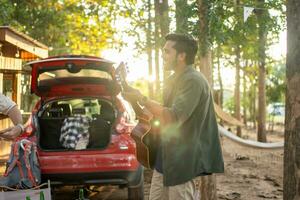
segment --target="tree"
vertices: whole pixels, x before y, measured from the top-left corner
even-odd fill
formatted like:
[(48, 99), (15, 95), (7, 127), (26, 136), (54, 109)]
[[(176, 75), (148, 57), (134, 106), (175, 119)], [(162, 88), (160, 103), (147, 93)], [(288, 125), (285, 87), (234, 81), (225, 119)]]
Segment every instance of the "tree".
[[(169, 9), (168, 0), (160, 0), (158, 6), (158, 11), (160, 24), (160, 28), (161, 38), (159, 43), (161, 47), (163, 43), (163, 40), (162, 40), (169, 32), (170, 21), (169, 18)], [(163, 71), (163, 83), (166, 78), (167, 78), (168, 74), (165, 70), (161, 70)]]
[(109, 43), (108, 41), (112, 39), (115, 31), (112, 27), (112, 22), (116, 4), (112, 1), (104, 0), (100, 2), (93, 0), (86, 2), (78, 0), (71, 0), (67, 1), (63, 0), (23, 0), (25, 1), (14, 0), (8, 1), (2, 0), (1, 5), (0, 12), (3, 8), (2, 16), (4, 20), (0, 20), (1, 25), (9, 25), (16, 29), (29, 35), (39, 41), (51, 47), (50, 51), (50, 55), (55, 55), (63, 53), (86, 54), (99, 55), (101, 50), (107, 47)]
[(189, 11), (188, 7), (187, 0), (176, 0), (175, 2), (176, 8), (175, 12), (176, 26), (176, 32), (179, 33), (187, 33), (189, 29), (188, 26)]
[(53, 0), (49, 1), (43, 0), (40, 1), (34, 0), (29, 1), (29, 0), (20, 1), (16, 0), (10, 0), (12, 1), (1, 2), (1, 6), (7, 10), (4, 12), (7, 16), (1, 24), (7, 25), (12, 27), (16, 29), (29, 35), (35, 39), (45, 44), (50, 46), (54, 45), (61, 46), (65, 43), (65, 35), (60, 33), (64, 28), (65, 23), (64, 18), (64, 13), (59, 11), (60, 7), (61, 7), (57, 0)]
[[(164, 41), (163, 39), (165, 35), (169, 32), (169, 19), (168, 12), (169, 14), (168, 5), (168, 0), (156, 0), (154, 1), (155, 11), (155, 56), (156, 76), (156, 94), (161, 95), (161, 79), (164, 81), (167, 75), (163, 69), (162, 71), (162, 66), (160, 66), (160, 62), (161, 52), (160, 50)], [(160, 72), (164, 72), (161, 75)]]
[(140, 55), (142, 53), (147, 53), (148, 69), (148, 79), (146, 79), (148, 86), (148, 93), (151, 98), (155, 99), (156, 97), (155, 87), (154, 83), (158, 83), (152, 79), (157, 76), (155, 68), (155, 62), (153, 62), (153, 57), (155, 60), (155, 55), (153, 56), (155, 49), (155, 34), (154, 32), (155, 28), (154, 19), (155, 21), (154, 3), (152, 0), (142, 1), (137, 2), (136, 0), (122, 0), (122, 3), (118, 6), (117, 10), (118, 10), (117, 14), (118, 21), (124, 21), (129, 24), (126, 28), (119, 32), (120, 38), (127, 38), (129, 37), (135, 40), (136, 55)]
[(198, 37), (199, 43), (199, 50), (200, 70), (205, 76), (210, 84), (211, 86), (212, 84), (212, 69), (211, 48), (211, 44), (209, 32), (209, 10), (210, 2), (206, 0), (199, 0), (197, 1), (198, 5), (198, 9), (199, 25), (199, 33)]
[(80, 1), (65, 1), (63, 7), (68, 9), (64, 12), (66, 16), (66, 23), (67, 29), (66, 33), (69, 45), (71, 49), (71, 53), (76, 54), (87, 54), (99, 56), (101, 51), (107, 48), (110, 43), (118, 43), (113, 37), (116, 30), (112, 27), (113, 17), (116, 13), (115, 11), (116, 9), (115, 1), (111, 1), (105, 0), (101, 1), (91, 0), (86, 2)]
[(284, 191), (284, 200), (292, 200), (300, 198), (300, 177), (299, 173), (300, 167), (300, 86), (300, 42), (299, 36), (300, 22), (300, 2), (297, 0), (288, 0), (287, 3), (287, 49), (286, 72), (287, 81), (286, 100), (285, 130), (284, 162), (284, 185), (283, 183)]
[(154, 43), (155, 64), (156, 80), (156, 84), (155, 90), (156, 88), (155, 94), (157, 95), (156, 97), (157, 99), (159, 95), (160, 97), (161, 91), (161, 83), (160, 78), (161, 80), (160, 67), (160, 46), (160, 37), (161, 39), (160, 32), (160, 18), (159, 14), (160, 4), (159, 0), (155, 0), (154, 2), (155, 12), (155, 18), (154, 22), (155, 26), (154, 37), (155, 45)]
[(219, 98), (215, 99), (216, 103), (218, 103), (221, 108), (223, 108), (223, 99), (224, 93), (223, 95), (224, 91), (223, 84), (221, 73), (221, 64), (220, 60), (221, 56), (221, 47), (222, 46), (218, 45), (216, 51), (216, 60), (218, 61), (216, 61), (218, 77), (217, 76), (218, 80), (218, 84), (220, 89), (219, 90), (218, 97)]
[[(241, 120), (241, 114), (240, 107), (241, 109), (240, 90), (240, 83), (241, 59), (241, 47), (244, 42), (238, 39), (242, 38), (240, 30), (243, 30), (241, 17), (240, 1), (238, 0), (236, 0), (236, 5), (235, 9), (237, 14), (235, 19), (237, 24), (236, 25), (234, 28), (235, 35), (237, 35), (238, 40), (234, 40), (235, 42), (235, 48), (234, 46), (235, 52), (235, 66), (236, 70), (235, 77), (235, 94), (234, 92), (235, 100), (235, 115), (236, 119)], [(241, 137), (242, 135), (241, 127), (239, 126), (237, 126), (237, 136)]]
[[(9, 25), (8, 22), (13, 22), (13, 14), (15, 7), (11, 1), (9, 0), (0, 0), (0, 6), (1, 4), (0, 11), (0, 24), (3, 25)], [(15, 24), (15, 21), (14, 22)]]
[[(211, 86), (212, 84), (212, 69), (211, 48), (210, 44), (209, 25), (209, 19), (210, 21), (209, 14), (210, 6), (211, 6), (210, 2), (206, 0), (197, 0), (198, 9), (199, 23), (199, 29), (200, 35), (198, 36), (200, 49), (200, 69), (201, 71), (207, 79), (210, 84)], [(201, 195), (201, 199), (206, 200), (213, 200), (217, 199), (216, 188), (216, 179), (215, 175), (208, 175), (210, 176), (205, 176), (201, 177), (200, 188)]]
[[(148, 27), (146, 31), (147, 45), (148, 64), (148, 70), (149, 76), (152, 79), (153, 74), (152, 57), (152, 28), (151, 11), (152, 6), (151, 1), (152, 0), (148, 0), (147, 5), (148, 5), (147, 14), (148, 12), (147, 27)], [(154, 89), (152, 80), (150, 80), (149, 79), (148, 86), (149, 97), (152, 98), (154, 97)]]
[(258, 0), (258, 5), (262, 6), (256, 12), (257, 17), (258, 21), (259, 30), (258, 31), (258, 38), (259, 36), (258, 43), (259, 72), (258, 77), (258, 98), (258, 128), (257, 137), (258, 141), (263, 142), (267, 142), (266, 133), (266, 97), (265, 92), (266, 66), (266, 52), (267, 34), (267, 30), (266, 21), (268, 13), (267, 12), (265, 8), (264, 10), (264, 0)]
[(284, 94), (286, 88), (286, 84), (285, 69), (286, 69), (285, 62), (285, 58), (283, 61), (283, 59), (276, 62), (275, 62), (267, 69), (268, 73), (266, 88), (266, 92), (267, 102), (268, 104), (280, 102), (284, 102)]

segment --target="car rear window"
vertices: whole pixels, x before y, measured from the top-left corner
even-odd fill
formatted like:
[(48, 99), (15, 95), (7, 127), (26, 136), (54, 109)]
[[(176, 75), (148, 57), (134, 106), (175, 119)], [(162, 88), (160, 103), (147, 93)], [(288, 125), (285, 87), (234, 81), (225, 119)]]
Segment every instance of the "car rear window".
[(98, 78), (103, 79), (112, 80), (112, 78), (110, 74), (108, 72), (96, 70), (97, 69), (81, 69), (80, 71), (76, 72), (69, 72), (68, 70), (64, 69), (58, 69), (56, 70), (48, 71), (40, 73), (38, 77), (38, 81), (41, 81), (54, 79), (78, 77), (85, 78), (83, 77), (90, 78)]

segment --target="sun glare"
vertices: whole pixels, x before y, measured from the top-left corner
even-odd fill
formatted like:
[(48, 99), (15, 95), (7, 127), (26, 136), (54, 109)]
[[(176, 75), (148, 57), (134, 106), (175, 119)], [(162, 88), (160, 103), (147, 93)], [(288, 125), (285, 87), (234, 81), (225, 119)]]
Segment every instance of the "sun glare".
[[(126, 63), (129, 69), (127, 79), (130, 83), (140, 79), (151, 82), (155, 82), (155, 72), (151, 75), (148, 74), (148, 63), (146, 54), (140, 54), (136, 57), (137, 51), (132, 44), (135, 43), (129, 39), (131, 38), (126, 38), (127, 43), (128, 47), (123, 47), (121, 51), (119, 51), (116, 49), (108, 49), (101, 52), (101, 56), (116, 63), (117, 66), (122, 61)], [(282, 59), (286, 54), (286, 31), (282, 31), (280, 34), (279, 42), (273, 45), (269, 48), (268, 52), (275, 60)], [(223, 81), (225, 87), (233, 87), (235, 79), (235, 70), (227, 67), (221, 66), (221, 74)], [(214, 75), (217, 76), (217, 74)]]
[(151, 75), (147, 74), (146, 78), (148, 82), (152, 82), (151, 83), (155, 82), (155, 78), (156, 79), (154, 74)]
[(273, 58), (276, 60), (277, 60), (281, 59), (286, 56), (287, 48), (287, 34), (286, 30), (285, 30), (281, 32), (279, 36), (279, 42), (273, 45), (269, 48), (268, 52), (271, 56)]
[(143, 54), (139, 55), (139, 57), (134, 56), (133, 54), (135, 50), (133, 49), (124, 48), (122, 51), (118, 52), (118, 50), (114, 49), (109, 49), (102, 51), (101, 56), (116, 63), (117, 65), (121, 62), (123, 62), (127, 63), (128, 69), (129, 69), (127, 77), (127, 80), (130, 82), (135, 81), (139, 79), (142, 79), (153, 80), (153, 76), (152, 78), (148, 78), (148, 70), (147, 66), (148, 66), (147, 60), (147, 56)]

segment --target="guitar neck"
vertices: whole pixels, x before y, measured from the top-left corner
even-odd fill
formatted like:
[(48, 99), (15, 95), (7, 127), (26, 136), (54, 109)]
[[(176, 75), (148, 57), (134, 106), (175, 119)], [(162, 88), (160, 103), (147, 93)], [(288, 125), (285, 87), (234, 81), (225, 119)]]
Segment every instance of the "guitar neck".
[[(122, 92), (130, 92), (130, 87), (126, 80), (126, 71), (124, 63), (121, 63), (117, 69), (117, 73), (116, 73), (118, 78), (117, 79), (119, 82), (120, 83)], [(148, 121), (152, 119), (153, 117), (153, 115), (146, 109), (141, 107), (138, 103), (139, 102), (130, 102), (136, 114), (137, 118)]]

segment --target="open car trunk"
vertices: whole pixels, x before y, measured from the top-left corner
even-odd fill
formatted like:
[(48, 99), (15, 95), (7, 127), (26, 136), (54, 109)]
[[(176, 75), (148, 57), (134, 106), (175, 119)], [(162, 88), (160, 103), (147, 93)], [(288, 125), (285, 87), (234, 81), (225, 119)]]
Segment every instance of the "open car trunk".
[(103, 149), (107, 147), (110, 142), (113, 124), (116, 118), (116, 112), (115, 108), (111, 102), (105, 99), (87, 98), (70, 98), (66, 99), (61, 99), (52, 101), (45, 104), (38, 113), (39, 132), (38, 139), (40, 148), (44, 150), (55, 151), (77, 150), (88, 149)]

